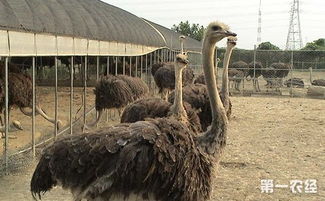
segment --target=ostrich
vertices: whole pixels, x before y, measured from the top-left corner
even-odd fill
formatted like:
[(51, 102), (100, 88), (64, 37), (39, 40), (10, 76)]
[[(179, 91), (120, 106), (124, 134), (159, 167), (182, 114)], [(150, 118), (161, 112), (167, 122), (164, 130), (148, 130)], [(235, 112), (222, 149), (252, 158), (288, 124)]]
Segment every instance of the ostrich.
[[(175, 88), (175, 69), (174, 64), (173, 62), (169, 62), (167, 63), (163, 63), (163, 65), (163, 66), (153, 71), (155, 71), (154, 76), (154, 80), (156, 84), (159, 89), (159, 93), (161, 94), (161, 98), (165, 100), (167, 100), (169, 92)], [(183, 70), (182, 79), (182, 81), (183, 87), (192, 83), (194, 78), (194, 71), (190, 68), (188, 67)], [(184, 36), (180, 36), (181, 49), (181, 53), (184, 54), (183, 45), (185, 38)], [(161, 65), (162, 65), (162, 64), (158, 64)]]
[(106, 76), (102, 76), (100, 80), (98, 81), (94, 90), (95, 98), (95, 107), (98, 112), (97, 118), (91, 123), (87, 125), (83, 125), (83, 130), (86, 130), (90, 128), (95, 126), (100, 120), (104, 109), (110, 109), (114, 108), (118, 109), (120, 115), (122, 109), (127, 105), (139, 99), (144, 97), (148, 94), (149, 90), (147, 85), (140, 78), (123, 75), (119, 75), (115, 76), (111, 75)]
[(275, 75), (274, 73), (275, 78), (279, 79), (279, 83), (276, 85), (282, 86), (283, 84), (283, 78), (287, 76), (289, 72), (290, 69), (292, 68), (290, 64), (282, 63), (283, 62), (279, 62), (277, 63), (273, 63), (270, 65), (270, 69), (271, 68), (275, 69)]
[(313, 80), (311, 84), (315, 86), (325, 86), (325, 80), (323, 79), (315, 79), (317, 80)]
[[(200, 111), (198, 114), (200, 121), (201, 126), (203, 130), (206, 130), (211, 123), (212, 120), (210, 103), (207, 88), (204, 84), (197, 83), (193, 84), (184, 87), (183, 92), (183, 100), (191, 105), (195, 109)], [(228, 97), (229, 97), (228, 81), (228, 77), (225, 73), (228, 72), (228, 66), (230, 58), (232, 51), (236, 44), (236, 38), (230, 38), (227, 42), (227, 46), (223, 64), (224, 74), (223, 72), (223, 83), (220, 95), (220, 97), (223, 103), (224, 104), (228, 105), (226, 109), (227, 117), (230, 118), (232, 105)], [(175, 94), (171, 93), (168, 99), (169, 102), (173, 102)]]
[(292, 84), (292, 87), (300, 88), (304, 88), (304, 82), (301, 78), (297, 78), (295, 77), (293, 78), (291, 80), (291, 78), (285, 81), (284, 83), (288, 88), (291, 87)]
[(248, 67), (249, 67), (247, 74), (245, 76), (247, 77), (245, 78), (250, 77), (252, 79), (253, 85), (255, 91), (260, 91), (259, 83), (257, 78), (261, 76), (261, 72), (263, 68), (263, 66), (261, 62), (256, 62), (252, 61), (254, 62), (249, 63)]
[(266, 87), (269, 88), (273, 88), (271, 87), (275, 86), (275, 79), (276, 75), (275, 74), (276, 72), (274, 68), (270, 66), (271, 67), (265, 68), (263, 68), (261, 72), (261, 74), (266, 81), (267, 82)]
[[(27, 111), (26, 108), (32, 108), (32, 94), (33, 96), (32, 87), (32, 81), (30, 76), (24, 73), (20, 72), (18, 67), (12, 65), (7, 69), (9, 69), (8, 78), (8, 90), (9, 104), (8, 102), (9, 108), (9, 113), (11, 108), (16, 107), (20, 109), (22, 113), (28, 116), (32, 116), (32, 112)], [(0, 111), (4, 113), (5, 102), (4, 85), (5, 87), (4, 72), (5, 67), (3, 63), (0, 63), (0, 92), (1, 90), (0, 97)], [(55, 120), (47, 115), (42, 109), (40, 105), (36, 105), (36, 113), (39, 114), (48, 121), (55, 124)], [(59, 129), (62, 125), (61, 120), (58, 120), (56, 125)]]
[(229, 78), (229, 82), (232, 81), (234, 86), (233, 86), (235, 89), (239, 91), (241, 81), (244, 79), (245, 75), (245, 73), (243, 71), (235, 69), (229, 69), (228, 74)]
[[(121, 116), (121, 123), (131, 123), (144, 120), (150, 118), (165, 117), (169, 115), (175, 106), (168, 102), (164, 100), (156, 98), (148, 98), (146, 99), (142, 99), (134, 102), (126, 107)], [(201, 127), (199, 118), (196, 113), (189, 104), (185, 102), (184, 104), (185, 108), (186, 114), (189, 119), (188, 123), (190, 123), (189, 127), (193, 130), (197, 132), (197, 131), (201, 131)], [(188, 65), (187, 55), (179, 54), (176, 56), (175, 69), (175, 73), (177, 73), (179, 69), (183, 69)], [(180, 94), (180, 92), (176, 92), (178, 90), (182, 90), (181, 76), (177, 74), (175, 81), (176, 89), (175, 87), (175, 93)]]
[(229, 31), (226, 25), (219, 23), (211, 23), (207, 28), (203, 44), (203, 63), (211, 105), (213, 119), (208, 131), (199, 135), (189, 130), (182, 120), (186, 120), (181, 109), (176, 107), (172, 112), (179, 111), (166, 118), (159, 118), (128, 124), (121, 124), (105, 128), (85, 134), (70, 136), (57, 141), (45, 149), (31, 179), (31, 191), (34, 198), (49, 190), (56, 185), (61, 185), (73, 193), (75, 201), (85, 199), (89, 201), (100, 200), (130, 200), (173, 201), (207, 201), (210, 197), (215, 164), (219, 161), (226, 142), (228, 126), (228, 121), (225, 110), (218, 94), (215, 78), (213, 63), (213, 58), (216, 42), (230, 35), (236, 35)]

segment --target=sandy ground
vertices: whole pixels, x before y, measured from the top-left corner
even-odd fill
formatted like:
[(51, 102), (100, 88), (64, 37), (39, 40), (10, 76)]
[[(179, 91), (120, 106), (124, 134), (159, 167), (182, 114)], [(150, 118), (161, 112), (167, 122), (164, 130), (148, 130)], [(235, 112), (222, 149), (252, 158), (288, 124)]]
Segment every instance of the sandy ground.
[[(325, 200), (325, 118), (325, 100), (275, 97), (232, 97), (233, 105), (233, 114), (230, 123), (227, 146), (216, 175), (213, 194), (211, 200), (216, 201), (310, 201), (321, 201)], [(0, 201), (19, 200), (32, 200), (29, 190), (29, 183), (36, 161), (24, 169), (0, 178)], [(274, 184), (289, 185), (290, 180), (296, 180), (317, 179), (317, 194), (298, 193), (294, 195), (289, 188), (274, 188), (274, 192), (269, 194), (261, 193), (261, 179), (267, 179), (274, 180)], [(69, 193), (58, 188), (46, 194), (43, 200), (56, 201), (68, 201), (72, 200)]]

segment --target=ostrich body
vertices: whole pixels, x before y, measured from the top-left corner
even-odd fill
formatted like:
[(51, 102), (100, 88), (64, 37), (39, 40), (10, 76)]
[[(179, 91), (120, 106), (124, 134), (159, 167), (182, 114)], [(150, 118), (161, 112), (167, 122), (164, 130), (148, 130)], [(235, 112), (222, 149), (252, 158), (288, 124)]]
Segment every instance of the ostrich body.
[[(32, 98), (33, 94), (32, 89), (32, 80), (30, 76), (20, 71), (19, 68), (14, 65), (10, 65), (8, 69), (9, 70), (8, 77), (8, 93), (9, 103), (8, 101), (9, 112), (11, 108), (18, 107), (22, 113), (28, 116), (32, 116), (32, 112), (28, 112), (25, 108), (32, 108)], [(5, 103), (5, 96), (4, 91), (5, 86), (4, 69), (5, 67), (3, 63), (0, 63), (0, 111), (4, 113)], [(39, 105), (36, 105), (36, 113), (41, 115), (43, 118), (52, 123), (55, 124), (55, 119), (48, 116), (42, 109)], [(56, 126), (59, 128), (62, 124), (59, 119)]]
[(245, 74), (243, 71), (235, 69), (229, 69), (228, 74), (229, 78), (229, 82), (233, 82), (234, 88), (239, 91), (240, 85), (243, 80), (244, 80)]
[(278, 80), (277, 85), (282, 86), (283, 84), (283, 78), (285, 78), (289, 73), (290, 68), (291, 70), (291, 65), (289, 64), (284, 63), (280, 62), (276, 63), (272, 63), (269, 67), (275, 69), (275, 75), (274, 75), (277, 80)]
[[(175, 68), (173, 64), (174, 63), (165, 63), (163, 67), (159, 68), (156, 72), (154, 76), (154, 79), (156, 84), (159, 89), (159, 92), (164, 100), (167, 100), (168, 92), (174, 89), (175, 89)], [(194, 78), (194, 73), (192, 69), (188, 67), (184, 69), (182, 77), (182, 81), (183, 87), (192, 83)]]
[(261, 62), (255, 62), (255, 70), (254, 67), (254, 62), (252, 62), (248, 64), (249, 68), (249, 69), (246, 75), (246, 77), (250, 77), (252, 80), (255, 91), (260, 91), (260, 89), (258, 79), (261, 76), (262, 72), (263, 66)]
[(304, 81), (300, 78), (298, 78), (294, 77), (294, 78), (286, 80), (284, 83), (287, 87), (291, 87), (292, 84), (292, 87), (299, 88), (304, 88)]
[[(196, 132), (201, 131), (201, 127), (199, 118), (196, 111), (192, 108), (190, 104), (184, 102), (185, 111), (179, 108), (183, 108), (183, 106), (176, 106), (164, 100), (156, 98), (149, 98), (145, 99), (141, 99), (127, 106), (123, 112), (121, 118), (121, 123), (131, 123), (144, 120), (148, 118), (166, 117), (170, 114), (180, 112), (190, 120), (187, 121), (189, 127)], [(179, 54), (176, 58), (176, 62), (173, 64), (175, 67), (175, 73), (178, 73), (178, 68), (185, 68), (188, 62), (186, 55)], [(183, 95), (176, 91), (182, 91), (181, 75), (177, 75), (175, 80), (176, 84), (175, 93), (178, 93), (178, 96)], [(178, 101), (180, 105), (183, 104), (182, 101)], [(181, 96), (179, 99), (184, 100)]]
[[(218, 23), (213, 23), (207, 28), (203, 51), (204, 69), (211, 103), (212, 115), (212, 124), (208, 131), (198, 136), (187, 127), (182, 120), (184, 118), (182, 108), (174, 107), (173, 112), (179, 110), (179, 112), (166, 118), (160, 118), (103, 128), (93, 132), (65, 138), (57, 141), (45, 149), (31, 180), (31, 191), (34, 196), (50, 190), (53, 186), (61, 184), (63, 188), (71, 190), (74, 195), (74, 201), (80, 201), (85, 198), (89, 201), (100, 200), (131, 200), (130, 196), (137, 196), (137, 200), (174, 201), (205, 201), (209, 199), (211, 191), (214, 168), (214, 162), (220, 160), (220, 155), (225, 145), (228, 125), (226, 113), (219, 96), (216, 85), (213, 64), (214, 47), (216, 42), (229, 35), (235, 35), (228, 31), (225, 25)], [(181, 96), (175, 98), (178, 105)]]
[(140, 78), (123, 75), (119, 75), (115, 76), (111, 75), (107, 75), (100, 78), (100, 80), (98, 81), (94, 90), (95, 98), (95, 107), (98, 112), (98, 116), (92, 123), (88, 125), (84, 125), (84, 129), (95, 126), (99, 121), (102, 115), (104, 109), (110, 109), (115, 108), (119, 110), (119, 111), (127, 105), (147, 95), (149, 91), (148, 87)]
[(233, 62), (230, 66), (229, 64), (229, 69), (235, 69), (241, 71), (242, 71), (246, 74), (248, 72), (249, 68), (249, 66), (246, 62), (242, 61), (235, 61), (237, 62)]
[(317, 80), (313, 80), (311, 84), (315, 86), (325, 86), (325, 80), (323, 79), (315, 79)]

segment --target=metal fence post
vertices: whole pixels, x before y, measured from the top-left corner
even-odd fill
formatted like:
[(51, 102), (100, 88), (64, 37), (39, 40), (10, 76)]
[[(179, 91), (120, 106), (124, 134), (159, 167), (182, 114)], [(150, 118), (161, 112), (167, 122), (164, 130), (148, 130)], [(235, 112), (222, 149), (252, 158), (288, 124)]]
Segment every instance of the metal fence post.
[(35, 77), (35, 66), (36, 64), (35, 57), (33, 57), (32, 72), (32, 94), (33, 92), (32, 101), (32, 153), (34, 158), (35, 156), (36, 151), (35, 148), (35, 134), (36, 130), (35, 123), (36, 123), (35, 119), (35, 115), (36, 107), (35, 109), (36, 99), (36, 95)]
[(310, 83), (312, 83), (312, 75), (313, 71), (312, 67), (309, 67), (310, 77)]
[(146, 69), (145, 68), (146, 76), (146, 82), (148, 85), (148, 55), (146, 55), (145, 60), (145, 67)]
[(140, 73), (140, 78), (143, 79), (143, 74), (142, 76), (143, 72), (143, 55), (141, 55), (140, 62), (141, 62), (140, 67), (141, 75)]
[[(4, 148), (5, 166), (5, 170), (7, 173), (8, 169), (8, 164), (9, 146), (8, 148), (9, 142), (9, 110), (8, 103), (9, 105), (8, 87), (8, 73), (9, 69), (8, 62), (8, 57), (6, 57), (5, 62), (5, 137)], [(33, 135), (32, 137), (32, 142), (33, 140)]]
[[(108, 77), (109, 73), (109, 68), (110, 64), (109, 60), (109, 56), (107, 56), (107, 61), (106, 74)], [(109, 117), (111, 116), (109, 116), (111, 113), (110, 114), (108, 108), (106, 111), (106, 122), (110, 121), (109, 120)]]
[(74, 78), (73, 74), (74, 76), (74, 56), (71, 56), (70, 71), (70, 133), (72, 136), (73, 132), (73, 99), (74, 93), (73, 88)]
[(256, 77), (255, 79), (256, 75), (256, 54), (257, 48), (256, 50), (256, 45), (254, 45), (254, 53), (253, 68), (254, 68), (253, 71), (254, 71), (253, 74), (253, 86), (255, 90), (256, 91), (257, 91), (256, 84)]
[(115, 70), (115, 75), (119, 74), (118, 73), (118, 57), (116, 57)]
[(132, 75), (132, 57), (130, 55), (130, 60), (129, 67), (130, 69), (129, 68), (130, 74), (131, 77)]
[[(97, 56), (96, 59), (96, 82), (98, 82), (99, 78), (99, 56)], [(96, 118), (97, 120), (98, 114), (99, 116), (97, 109), (95, 113)], [(96, 128), (98, 126), (97, 122), (96, 124)]]
[(290, 79), (291, 84), (290, 89), (290, 94), (292, 98), (293, 96), (293, 85), (292, 87), (293, 83), (293, 79), (292, 81), (293, 77), (293, 64), (294, 54), (292, 53), (294, 53), (292, 49), (291, 54), (291, 67), (290, 72), (291, 70), (290, 75), (290, 77), (291, 81)]
[(126, 61), (125, 60), (125, 56), (123, 56), (123, 75), (125, 75), (125, 67)]
[(58, 122), (58, 59), (56, 55), (55, 58), (55, 117), (54, 134), (54, 140), (56, 140), (58, 132), (58, 126), (57, 128)]
[(87, 74), (88, 60), (88, 56), (85, 56), (84, 72), (84, 92), (83, 99), (84, 97), (83, 104), (84, 102), (83, 108), (84, 106), (83, 117), (83, 122), (85, 126), (86, 124), (86, 97), (87, 91), (86, 93), (87, 87)]
[(138, 77), (138, 56), (136, 56), (135, 59), (135, 76)]

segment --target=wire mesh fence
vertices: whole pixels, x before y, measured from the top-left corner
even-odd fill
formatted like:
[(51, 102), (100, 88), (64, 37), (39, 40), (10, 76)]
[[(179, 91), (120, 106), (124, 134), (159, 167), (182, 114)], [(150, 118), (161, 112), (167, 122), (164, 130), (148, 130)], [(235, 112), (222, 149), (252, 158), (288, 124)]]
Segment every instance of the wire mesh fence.
[[(28, 117), (22, 114), (18, 108), (11, 107), (10, 120), (18, 120), (23, 126), (23, 130), (12, 132), (4, 133), (2, 139), (0, 155), (0, 174), (17, 168), (26, 163), (26, 161), (31, 160), (35, 154), (35, 148), (39, 147), (51, 141), (62, 134), (71, 134), (77, 132), (81, 132), (82, 125), (93, 120), (97, 115), (94, 108), (95, 98), (93, 91), (97, 81), (102, 76), (109, 74), (113, 75), (122, 74), (140, 78), (149, 86), (150, 92), (154, 93), (155, 87), (151, 73), (151, 68), (154, 63), (175, 61), (176, 54), (180, 51), (172, 51), (168, 49), (159, 49), (146, 55), (132, 56), (76, 56), (54, 57), (13, 57), (3, 58), (2, 64), (8, 64), (8, 72), (12, 73), (15, 65), (19, 67), (19, 73), (24, 74), (29, 79), (35, 79), (35, 84), (36, 92), (29, 97), (35, 97), (35, 104), (27, 106), (32, 112), (34, 105), (42, 107), (42, 111), (52, 120), (52, 124), (36, 113)], [(119, 113), (115, 110), (109, 110), (106, 114), (106, 120), (101, 120), (107, 124), (117, 123), (119, 120)], [(35, 127), (33, 127), (32, 118), (35, 118)], [(59, 121), (62, 125), (59, 128), (56, 126)], [(12, 74), (9, 74), (8, 80), (12, 79)], [(9, 93), (11, 88), (9, 82)]]

